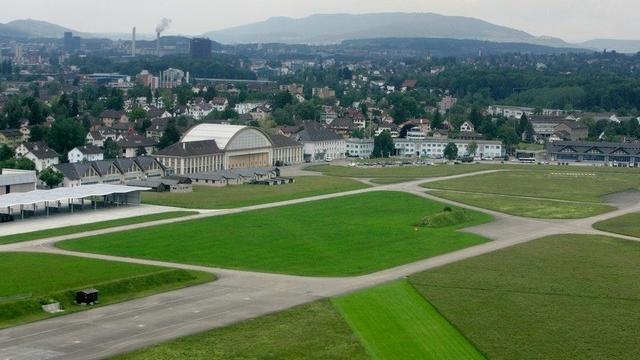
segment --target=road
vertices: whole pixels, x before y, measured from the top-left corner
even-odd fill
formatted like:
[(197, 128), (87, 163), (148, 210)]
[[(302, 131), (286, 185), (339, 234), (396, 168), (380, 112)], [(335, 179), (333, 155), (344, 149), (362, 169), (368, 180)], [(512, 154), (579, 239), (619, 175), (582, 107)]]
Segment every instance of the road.
[[(474, 173), (428, 179), (340, 193), (202, 214), (187, 218), (171, 219), (146, 224), (107, 229), (86, 233), (0, 246), (0, 251), (34, 251), (204, 271), (215, 273), (219, 279), (211, 283), (174, 291), (2, 330), (0, 330), (0, 360), (47, 359), (93, 359), (104, 358), (154, 344), (282, 310), (319, 299), (343, 294), (398, 279), (412, 274), (498, 250), (550, 235), (567, 233), (606, 234), (591, 228), (592, 223), (628, 213), (640, 211), (640, 199), (636, 194), (633, 201), (617, 202), (618, 210), (586, 219), (574, 220), (539, 220), (512, 216), (432, 197), (419, 184), (492, 172), (483, 171)], [(366, 275), (347, 278), (316, 278), (240, 271), (139, 259), (80, 253), (57, 249), (53, 245), (60, 241), (85, 236), (182, 221), (300, 203), (381, 190), (386, 191), (402, 191), (491, 214), (495, 220), (490, 223), (465, 229), (464, 231), (479, 234), (494, 240), (483, 244), (435, 257)], [(633, 240), (639, 239), (615, 235)]]

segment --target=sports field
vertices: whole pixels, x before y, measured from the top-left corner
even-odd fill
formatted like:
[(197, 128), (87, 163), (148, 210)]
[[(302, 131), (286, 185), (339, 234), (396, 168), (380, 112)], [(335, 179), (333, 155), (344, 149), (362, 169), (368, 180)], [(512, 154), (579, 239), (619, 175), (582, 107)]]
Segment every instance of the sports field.
[(191, 211), (173, 211), (127, 218), (80, 225), (63, 227), (32, 232), (4, 236), (0, 237), (0, 244), (4, 244), (27, 241), (39, 239), (66, 235), (103, 229), (141, 223), (188, 216), (197, 214), (197, 212)]
[(307, 359), (311, 360), (342, 359), (364, 360), (369, 358), (363, 346), (344, 320), (328, 300), (324, 300), (229, 326), (197, 335), (186, 337), (114, 358), (118, 360), (168, 360), (179, 359), (202, 360), (277, 359), (290, 360)]
[(399, 281), (334, 299), (333, 302), (356, 333), (373, 359), (485, 359), (483, 355), (443, 317), (406, 281)]
[(409, 281), (450, 321), (490, 359), (637, 359), (640, 347), (640, 283), (637, 279), (640, 275), (640, 243), (607, 237), (579, 235), (565, 235), (545, 238), (460, 262), (412, 276)]
[(244, 185), (220, 187), (208, 186), (193, 186), (193, 193), (153, 193), (149, 192), (143, 193), (143, 202), (150, 204), (195, 209), (215, 209), (234, 208), (266, 203), (277, 202), (326, 194), (342, 192), (365, 188), (369, 186), (354, 180), (333, 177), (311, 176), (295, 177), (296, 183), (276, 186)]
[(362, 194), (306, 203), (164, 225), (62, 242), (58, 246), (71, 250), (168, 261), (247, 270), (317, 276), (342, 276), (363, 274), (412, 262), (486, 242), (484, 237), (456, 231), (462, 228), (490, 221), (490, 216), (475, 212), (469, 212), (467, 222), (454, 226), (439, 228), (414, 227), (424, 217), (441, 211), (445, 205), (409, 194), (394, 192), (372, 192)]
[(536, 218), (559, 219), (573, 219), (589, 217), (614, 210), (614, 207), (608, 205), (595, 203), (561, 201), (504, 195), (449, 191), (431, 191), (430, 194), (446, 199), (482, 208), (493, 210), (504, 213), (517, 216)]
[(636, 237), (640, 237), (640, 213), (632, 213), (615, 218), (604, 221), (594, 224), (594, 228), (604, 231), (630, 236)]
[(0, 272), (2, 276), (0, 282), (0, 327), (22, 322), (43, 318), (49, 315), (40, 309), (41, 301), (56, 300), (65, 307), (65, 313), (86, 309), (72, 303), (74, 291), (94, 287), (100, 290), (100, 300), (102, 305), (214, 280), (214, 276), (206, 273), (89, 259), (68, 256), (34, 253), (0, 253)]

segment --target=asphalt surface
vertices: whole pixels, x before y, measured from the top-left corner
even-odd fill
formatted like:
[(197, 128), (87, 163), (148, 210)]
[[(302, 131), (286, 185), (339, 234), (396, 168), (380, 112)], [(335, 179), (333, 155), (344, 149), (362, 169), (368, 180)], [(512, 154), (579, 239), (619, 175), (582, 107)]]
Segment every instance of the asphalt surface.
[[(219, 278), (215, 282), (174, 291), (10, 328), (0, 331), (0, 360), (47, 359), (95, 359), (108, 357), (154, 344), (264, 315), (323, 298), (339, 295), (402, 278), (406, 276), (550, 235), (570, 233), (610, 235), (640, 241), (635, 238), (605, 233), (591, 228), (593, 223), (625, 214), (640, 211), (640, 196), (631, 193), (612, 202), (619, 210), (585, 219), (573, 220), (540, 220), (512, 216), (430, 196), (418, 185), (430, 182), (489, 173), (493, 170), (474, 173), (428, 179), (315, 197), (213, 212), (184, 218), (164, 220), (146, 224), (107, 229), (85, 233), (0, 246), (0, 251), (30, 251), (62, 254), (142, 264), (147, 264), (204, 271), (215, 273)], [(316, 278), (240, 271), (139, 259), (71, 252), (55, 248), (54, 244), (62, 240), (187, 220), (326, 199), (373, 191), (404, 191), (420, 196), (488, 213), (495, 217), (493, 222), (463, 230), (493, 239), (487, 243), (367, 275), (347, 278)]]

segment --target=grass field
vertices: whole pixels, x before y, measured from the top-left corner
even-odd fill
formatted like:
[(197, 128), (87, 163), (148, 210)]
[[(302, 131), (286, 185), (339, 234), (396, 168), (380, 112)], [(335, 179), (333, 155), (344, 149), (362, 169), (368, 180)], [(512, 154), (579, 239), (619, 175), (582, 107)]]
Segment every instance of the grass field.
[(2, 276), (0, 283), (0, 327), (43, 318), (49, 316), (39, 308), (42, 301), (53, 299), (61, 303), (65, 307), (66, 313), (87, 309), (73, 304), (73, 291), (95, 286), (100, 292), (100, 304), (106, 304), (214, 280), (214, 276), (206, 273), (89, 259), (49, 254), (27, 253), (0, 253), (0, 272)]
[(444, 165), (422, 166), (387, 167), (373, 168), (361, 168), (330, 165), (319, 165), (308, 167), (307, 170), (321, 172), (325, 175), (337, 177), (367, 178), (374, 179), (373, 182), (381, 184), (387, 184), (400, 182), (404, 182), (416, 179), (434, 177), (454, 175), (491, 169), (495, 169), (497, 165), (481, 164), (462, 164), (460, 165)]
[(432, 191), (430, 194), (443, 198), (466, 204), (517, 216), (536, 218), (559, 219), (573, 219), (589, 217), (614, 210), (614, 207), (608, 205), (602, 204), (579, 202), (572, 202), (535, 199), (523, 197), (488, 194), (447, 191)]
[(364, 274), (438, 255), (485, 242), (485, 238), (472, 234), (457, 232), (460, 228), (490, 221), (489, 215), (470, 211), (469, 223), (457, 226), (433, 229), (413, 227), (425, 216), (442, 211), (444, 205), (406, 193), (386, 192), (373, 192), (326, 200), (165, 225), (62, 242), (57, 245), (71, 250), (127, 256), (259, 271), (319, 276), (335, 276)]
[(342, 317), (328, 301), (320, 301), (274, 314), (243, 322), (216, 330), (180, 339), (118, 357), (117, 360), (168, 360), (179, 359), (202, 360), (279, 359), (289, 360), (305, 359), (316, 360), (333, 359), (368, 359), (367, 353)]
[(426, 184), (425, 187), (443, 190), (470, 191), (480, 193), (525, 196), (564, 200), (592, 202), (600, 202), (603, 195), (627, 190), (640, 188), (640, 178), (635, 170), (620, 172), (597, 170), (589, 168), (561, 167), (556, 170), (512, 171), (487, 174)]
[(4, 236), (0, 237), (0, 244), (5, 244), (39, 239), (66, 235), (103, 229), (108, 228), (128, 225), (161, 220), (188, 216), (197, 214), (197, 212), (183, 211), (177, 211), (173, 212), (167, 212), (133, 217), (115, 220), (92, 223), (74, 226), (69, 226), (32, 232)]
[(424, 299), (407, 281), (400, 281), (359, 292), (332, 300), (374, 359), (484, 359), (483, 355)]
[(545, 238), (422, 273), (410, 277), (410, 282), (450, 321), (490, 359), (637, 359), (640, 348), (640, 284), (638, 280), (640, 274), (640, 243), (605, 237), (581, 235), (566, 235)]
[(594, 228), (604, 231), (630, 236), (636, 237), (640, 237), (640, 213), (631, 213), (633, 214), (628, 214), (618, 217), (600, 222), (594, 224)]
[(143, 193), (143, 202), (150, 204), (197, 209), (213, 209), (234, 208), (301, 198), (366, 188), (365, 184), (354, 180), (331, 177), (307, 176), (295, 177), (296, 183), (271, 187), (256, 185), (246, 185), (219, 187), (207, 186), (194, 186), (194, 191), (190, 193)]

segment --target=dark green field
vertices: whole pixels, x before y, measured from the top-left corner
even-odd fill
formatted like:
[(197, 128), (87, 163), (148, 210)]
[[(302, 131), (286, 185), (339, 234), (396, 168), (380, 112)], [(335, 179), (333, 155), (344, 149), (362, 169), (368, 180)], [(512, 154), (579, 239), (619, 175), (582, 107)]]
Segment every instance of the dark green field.
[(246, 321), (217, 330), (183, 338), (114, 358), (118, 360), (167, 360), (180, 359), (203, 360), (280, 359), (287, 360), (310, 359), (308, 360), (343, 359), (370, 359), (362, 345), (341, 316), (327, 300), (297, 307), (278, 313)]
[(318, 276), (339, 276), (363, 274), (416, 261), (482, 243), (488, 240), (473, 234), (457, 232), (461, 228), (489, 221), (488, 215), (470, 211), (468, 223), (442, 228), (422, 228), (413, 226), (425, 216), (442, 211), (444, 205), (405, 193), (387, 192), (373, 192), (326, 200), (165, 225), (62, 242), (58, 245), (65, 249), (125, 256), (248, 270)]
[(195, 209), (215, 209), (234, 208), (315, 196), (319, 195), (349, 191), (369, 187), (361, 182), (348, 179), (316, 176), (302, 176), (295, 178), (296, 183), (277, 186), (249, 185), (228, 186), (224, 187), (204, 186), (194, 186), (193, 193), (155, 193), (149, 192), (143, 193), (143, 202), (150, 204)]
[(103, 229), (141, 223), (188, 216), (197, 214), (197, 212), (189, 211), (174, 211), (133, 217), (122, 219), (107, 221), (93, 223), (74, 226), (69, 226), (32, 232), (11, 235), (0, 237), (0, 244), (4, 244), (27, 241), (39, 239), (66, 235)]
[(73, 304), (73, 291), (96, 286), (101, 292), (101, 304), (107, 304), (214, 280), (214, 276), (206, 273), (98, 260), (67, 256), (33, 253), (0, 253), (0, 327), (50, 316), (40, 309), (40, 302), (53, 299), (65, 306), (65, 313), (87, 309)]
[(630, 236), (636, 237), (640, 237), (640, 213), (632, 213), (615, 218), (604, 221), (594, 224), (594, 228), (604, 231)]
[(487, 356), (493, 359), (637, 359), (640, 352), (640, 267), (640, 243), (607, 237), (572, 235), (545, 238), (412, 276), (409, 280), (432, 304)]

